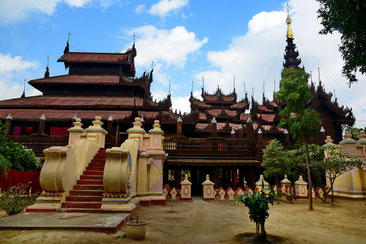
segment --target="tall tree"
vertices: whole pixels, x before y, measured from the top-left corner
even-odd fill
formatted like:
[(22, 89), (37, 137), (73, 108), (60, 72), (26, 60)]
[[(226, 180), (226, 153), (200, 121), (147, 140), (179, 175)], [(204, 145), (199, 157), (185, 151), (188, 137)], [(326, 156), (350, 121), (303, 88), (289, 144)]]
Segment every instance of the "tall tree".
[(294, 139), (305, 146), (308, 182), (309, 190), (309, 209), (313, 210), (312, 197), (312, 186), (310, 170), (308, 143), (309, 138), (316, 135), (318, 131), (317, 128), (321, 123), (319, 115), (315, 110), (308, 108), (306, 104), (311, 98), (308, 82), (309, 74), (302, 70), (292, 69), (285, 69), (282, 71), (281, 88), (277, 93), (276, 98), (284, 101), (286, 105), (280, 112), (281, 120), (279, 126), (289, 129), (291, 134)]
[(321, 22), (324, 28), (320, 32), (320, 34), (331, 34), (335, 31), (338, 31), (341, 35), (341, 43), (339, 49), (345, 62), (342, 72), (349, 80), (350, 85), (358, 80), (357, 79), (355, 74), (358, 70), (362, 74), (366, 74), (366, 0), (317, 0), (320, 4), (320, 8), (318, 11)]

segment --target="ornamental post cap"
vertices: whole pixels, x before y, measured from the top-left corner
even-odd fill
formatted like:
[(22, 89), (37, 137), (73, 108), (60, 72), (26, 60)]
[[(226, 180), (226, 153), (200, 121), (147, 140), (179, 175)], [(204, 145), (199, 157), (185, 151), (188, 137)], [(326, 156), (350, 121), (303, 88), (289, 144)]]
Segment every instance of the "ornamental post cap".
[(213, 123), (217, 123), (216, 118), (214, 116), (211, 122), (213, 125)]
[(258, 131), (258, 134), (262, 134), (262, 130), (260, 128)]
[(286, 128), (284, 131), (285, 136), (286, 135), (288, 134), (288, 130)]
[(248, 117), (247, 121), (245, 122), (249, 123), (252, 123), (252, 121), (251, 117)]
[(326, 132), (325, 131), (324, 127), (322, 126), (321, 125), (320, 132), (322, 133)]
[(144, 117), (141, 117), (141, 123), (144, 123)]
[(141, 122), (141, 118), (137, 117), (135, 118), (135, 122)]
[(12, 120), (13, 118), (10, 112), (6, 118), (8, 120)]
[(177, 121), (178, 123), (182, 123), (182, 118), (180, 116)]
[(108, 119), (108, 121), (113, 121), (113, 118), (111, 114)]
[(231, 132), (231, 134), (235, 134), (235, 132), (234, 127)]
[(46, 118), (45, 114), (42, 114), (41, 118), (40, 116), (40, 120), (46, 120)]
[(75, 120), (77, 120), (78, 117), (76, 113), (73, 118)]
[(80, 122), (79, 123), (82, 121), (80, 120), (82, 119), (78, 118), (77, 117), (76, 122)]
[(102, 120), (101, 119), (101, 116), (95, 116), (95, 120), (98, 121)]

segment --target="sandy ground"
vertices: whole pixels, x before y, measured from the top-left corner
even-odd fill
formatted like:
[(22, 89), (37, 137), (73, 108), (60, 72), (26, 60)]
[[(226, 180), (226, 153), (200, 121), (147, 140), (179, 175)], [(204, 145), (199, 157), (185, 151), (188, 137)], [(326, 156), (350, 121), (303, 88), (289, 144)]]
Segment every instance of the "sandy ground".
[[(146, 239), (142, 241), (133, 241), (126, 238), (126, 226), (114, 233), (101, 233), (89, 231), (69, 231), (29, 230), (6, 230), (0, 231), (0, 243), (124, 243), (190, 243), (240, 243), (238, 235), (255, 231), (255, 225), (249, 221), (247, 210), (243, 205), (236, 205), (228, 201), (215, 201), (205, 202), (199, 199), (191, 201), (170, 201), (164, 206), (140, 207), (137, 213), (140, 219), (148, 222)], [(308, 211), (308, 200), (298, 200), (291, 204), (282, 202), (274, 204), (270, 209), (270, 216), (266, 223), (266, 229), (268, 234), (277, 236), (282, 238), (281, 243), (344, 243), (348, 244), (359, 243), (366, 243), (366, 201), (344, 200), (337, 200), (334, 208), (327, 204), (322, 204), (319, 200), (315, 200), (314, 211)]]

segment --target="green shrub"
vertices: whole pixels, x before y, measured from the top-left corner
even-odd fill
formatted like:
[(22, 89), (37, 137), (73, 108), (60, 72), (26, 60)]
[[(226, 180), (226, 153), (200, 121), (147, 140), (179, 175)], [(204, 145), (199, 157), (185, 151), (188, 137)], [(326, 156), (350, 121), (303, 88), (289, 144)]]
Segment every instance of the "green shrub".
[(41, 167), (41, 162), (30, 149), (21, 144), (13, 142), (13, 141), (8, 139), (5, 135), (7, 130), (6, 125), (2, 124), (0, 120), (0, 167), (5, 174), (9, 168), (17, 170), (26, 171), (30, 171), (38, 169)]
[(26, 190), (26, 186), (22, 184), (19, 185), (10, 187), (9, 189), (2, 192), (0, 198), (0, 208), (4, 210), (8, 215), (13, 215), (17, 214), (21, 212), (29, 205), (33, 204), (38, 195), (37, 193), (33, 194), (31, 194)]

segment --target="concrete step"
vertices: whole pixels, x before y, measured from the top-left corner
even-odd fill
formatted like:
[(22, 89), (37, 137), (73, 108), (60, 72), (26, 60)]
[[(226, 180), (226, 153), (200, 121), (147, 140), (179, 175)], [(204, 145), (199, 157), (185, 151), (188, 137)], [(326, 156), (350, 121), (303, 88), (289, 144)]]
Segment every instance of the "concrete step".
[(67, 202), (101, 202), (103, 198), (102, 196), (67, 196), (66, 199)]
[(73, 191), (74, 190), (104, 190), (104, 186), (102, 185), (74, 185)]
[(69, 196), (103, 196), (104, 192), (104, 190), (71, 190), (69, 194)]
[(86, 170), (88, 171), (84, 171), (83, 174), (84, 175), (91, 175), (95, 176), (100, 175), (98, 176), (103, 176), (103, 173), (105, 172), (101, 171), (96, 171)]
[(85, 169), (88, 171), (100, 171), (104, 172), (104, 167), (91, 167), (89, 166)]
[(63, 202), (61, 208), (93, 208), (100, 208), (102, 204), (101, 202), (85, 202), (81, 203), (71, 202)]
[(79, 180), (77, 181), (77, 185), (103, 185), (103, 180), (92, 180), (88, 179), (90, 180)]
[(97, 175), (98, 176), (88, 175), (82, 175), (81, 177), (80, 175), (80, 180), (103, 180), (103, 176)]

